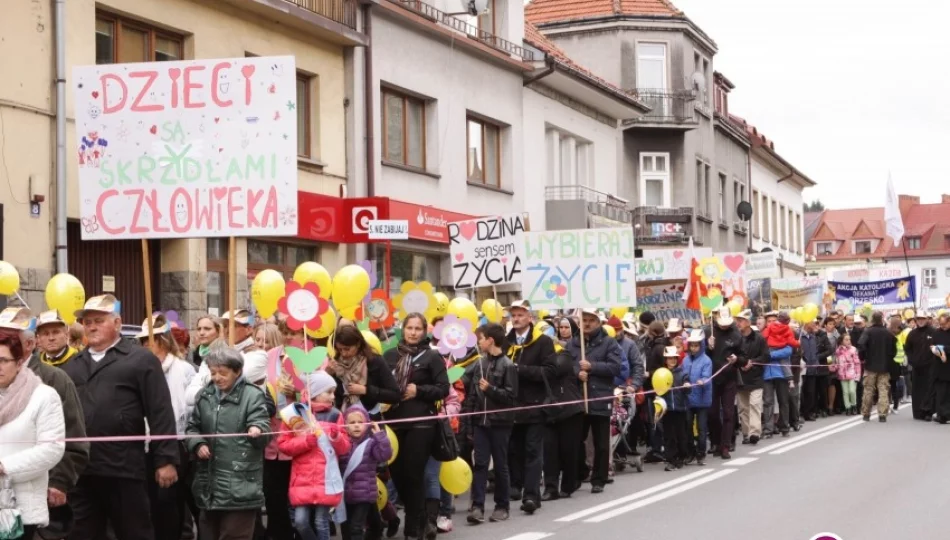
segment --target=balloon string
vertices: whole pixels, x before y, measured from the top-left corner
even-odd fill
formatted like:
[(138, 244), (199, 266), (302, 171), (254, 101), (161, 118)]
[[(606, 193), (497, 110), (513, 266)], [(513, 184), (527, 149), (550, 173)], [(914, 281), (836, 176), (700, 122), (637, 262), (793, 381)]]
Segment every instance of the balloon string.
[(14, 294), (19, 301), (28, 309), (31, 309), (29, 305), (22, 297), (19, 293), (18, 291), (14, 291)]

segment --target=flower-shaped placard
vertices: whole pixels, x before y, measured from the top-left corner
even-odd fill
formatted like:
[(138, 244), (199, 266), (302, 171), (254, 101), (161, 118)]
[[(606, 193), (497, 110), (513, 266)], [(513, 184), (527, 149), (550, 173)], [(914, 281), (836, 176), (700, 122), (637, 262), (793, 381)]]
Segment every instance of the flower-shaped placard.
[(329, 302), (320, 296), (320, 288), (315, 282), (309, 282), (302, 286), (295, 281), (289, 281), (285, 287), (285, 296), (278, 301), (278, 310), (287, 316), (286, 323), (289, 328), (296, 331), (305, 328), (312, 331), (318, 330), (322, 324), (321, 317), (329, 308)]
[(718, 257), (708, 257), (702, 259), (695, 271), (696, 274), (704, 285), (711, 285), (720, 283), (723, 275), (726, 271), (726, 268)]
[(366, 302), (356, 310), (356, 317), (358, 321), (368, 320), (368, 328), (373, 329), (387, 328), (394, 326), (394, 316), (395, 310), (391, 301), (384, 290), (378, 289), (371, 292), (370, 300)]
[(401, 311), (401, 316), (405, 316), (411, 313), (422, 313), (429, 322), (436, 316), (437, 302), (433, 295), (434, 290), (431, 283), (423, 281), (417, 284), (414, 282), (404, 282), (400, 288), (400, 293), (393, 298), (393, 305)]
[(449, 314), (434, 327), (433, 332), (433, 336), (439, 341), (438, 348), (439, 352), (444, 355), (451, 354), (457, 359), (463, 359), (470, 348), (476, 346), (476, 338), (472, 330), (471, 321), (459, 318), (453, 314)]

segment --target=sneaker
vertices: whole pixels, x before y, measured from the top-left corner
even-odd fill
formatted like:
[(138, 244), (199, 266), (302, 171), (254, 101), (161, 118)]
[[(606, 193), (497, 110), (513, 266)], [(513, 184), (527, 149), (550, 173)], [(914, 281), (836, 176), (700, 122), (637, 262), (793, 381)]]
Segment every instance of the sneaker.
[(495, 508), (489, 518), (490, 522), (499, 522), (506, 521), (509, 517), (509, 510), (501, 508)]
[(395, 517), (387, 523), (387, 527), (386, 534), (387, 538), (393, 538), (398, 532), (401, 524), (401, 520), (399, 517)]
[(469, 512), (467, 518), (468, 523), (475, 525), (484, 523), (485, 519), (484, 514), (484, 510), (477, 507), (472, 507)]
[(529, 515), (531, 515), (541, 506), (537, 502), (531, 499), (525, 499), (519, 509)]
[(437, 528), (440, 533), (447, 533), (453, 531), (453, 523), (450, 517), (444, 516), (439, 516), (437, 519)]
[(749, 440), (749, 443), (754, 446), (755, 444), (756, 446), (760, 439), (760, 437), (756, 435), (752, 435)]

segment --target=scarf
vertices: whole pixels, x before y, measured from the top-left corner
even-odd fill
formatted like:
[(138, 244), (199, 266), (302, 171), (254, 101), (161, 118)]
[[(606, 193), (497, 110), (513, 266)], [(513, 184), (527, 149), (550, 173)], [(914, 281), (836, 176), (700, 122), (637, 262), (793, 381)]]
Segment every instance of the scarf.
[(75, 356), (78, 354), (78, 350), (72, 347), (68, 346), (58, 355), (54, 356), (47, 355), (44, 351), (40, 353), (40, 360), (48, 365), (59, 367), (65, 364)]
[(35, 389), (42, 384), (40, 378), (31, 370), (24, 365), (20, 370), (9, 387), (4, 390), (0, 396), (0, 426), (3, 426), (17, 418), (26, 408)]
[(395, 371), (396, 380), (401, 393), (405, 393), (411, 373), (411, 366), (414, 359), (428, 349), (429, 345), (427, 340), (423, 339), (419, 343), (411, 344), (401, 340), (397, 347), (399, 358)]
[[(334, 364), (335, 372), (336, 377), (341, 380), (344, 388), (349, 384), (367, 385), (367, 360), (362, 354), (358, 354), (350, 358), (338, 358)], [(351, 395), (347, 393), (344, 399), (344, 404), (348, 406), (360, 403), (360, 396), (355, 395)]]
[(198, 348), (198, 353), (199, 357), (203, 360), (208, 354), (210, 351), (210, 345), (206, 344), (204, 345), (199, 345)]

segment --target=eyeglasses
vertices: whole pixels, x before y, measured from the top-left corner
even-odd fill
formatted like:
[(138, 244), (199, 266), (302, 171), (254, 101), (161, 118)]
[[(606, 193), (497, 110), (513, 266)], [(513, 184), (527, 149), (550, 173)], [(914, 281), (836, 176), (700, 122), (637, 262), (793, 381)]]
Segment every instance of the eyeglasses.
[(13, 363), (17, 362), (17, 360), (13, 358), (7, 357), (0, 357), (0, 363)]

